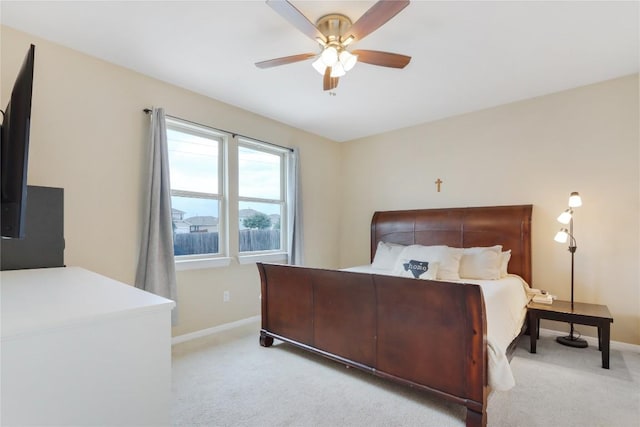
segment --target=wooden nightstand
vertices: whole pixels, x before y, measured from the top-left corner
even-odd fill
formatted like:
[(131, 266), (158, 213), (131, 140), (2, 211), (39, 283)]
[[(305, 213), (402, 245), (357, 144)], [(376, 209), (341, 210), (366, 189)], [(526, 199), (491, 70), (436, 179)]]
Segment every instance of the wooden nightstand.
[(555, 300), (552, 304), (542, 304), (530, 302), (527, 307), (528, 309), (528, 321), (530, 337), (530, 353), (536, 353), (536, 342), (539, 335), (539, 323), (540, 319), (546, 319), (598, 327), (598, 341), (599, 345), (598, 349), (602, 352), (602, 367), (609, 370), (610, 336), (610, 324), (614, 321), (606, 305), (600, 305), (584, 303), (574, 303), (574, 307), (572, 310), (570, 301)]

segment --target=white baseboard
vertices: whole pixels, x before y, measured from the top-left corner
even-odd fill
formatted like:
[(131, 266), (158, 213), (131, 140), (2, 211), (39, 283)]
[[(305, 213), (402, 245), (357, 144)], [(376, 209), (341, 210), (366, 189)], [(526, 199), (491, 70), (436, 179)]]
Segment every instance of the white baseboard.
[[(615, 341), (610, 341), (610, 350), (628, 351), (640, 353), (640, 345), (635, 345), (633, 344)], [(569, 334), (566, 332), (542, 328), (540, 328), (540, 334), (546, 336), (565, 336)], [(597, 337), (593, 337), (582, 335), (581, 338), (586, 340), (591, 346), (598, 346), (598, 341)]]
[(174, 345), (188, 341), (194, 340), (200, 338), (236, 328), (248, 325), (255, 322), (259, 322), (261, 318), (260, 315), (251, 317), (228, 323), (205, 329), (194, 332), (173, 337), (172, 340), (172, 345)]

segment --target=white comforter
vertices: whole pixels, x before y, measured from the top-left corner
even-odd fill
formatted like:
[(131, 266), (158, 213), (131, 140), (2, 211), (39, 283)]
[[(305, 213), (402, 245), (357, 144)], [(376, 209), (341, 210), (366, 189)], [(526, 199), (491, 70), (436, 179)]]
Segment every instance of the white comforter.
[[(459, 281), (463, 283), (473, 283), (481, 286), (485, 303), (487, 323), (488, 363), (489, 386), (496, 390), (507, 390), (515, 386), (515, 381), (506, 354), (507, 347), (519, 333), (526, 316), (526, 307), (528, 300), (525, 290), (528, 286), (520, 276), (510, 274), (506, 277), (498, 280), (484, 280), (464, 279)], [(376, 269), (368, 265), (343, 269), (347, 271), (372, 274), (393, 275), (391, 270)]]

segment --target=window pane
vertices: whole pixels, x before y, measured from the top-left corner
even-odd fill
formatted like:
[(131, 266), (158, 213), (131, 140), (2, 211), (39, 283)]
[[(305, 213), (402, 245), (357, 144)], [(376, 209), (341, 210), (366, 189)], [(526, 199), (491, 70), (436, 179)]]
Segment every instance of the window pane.
[(174, 239), (174, 255), (214, 254), (219, 253), (219, 200), (177, 196), (172, 196), (172, 212)]
[(241, 145), (238, 152), (239, 160), (239, 193), (240, 197), (247, 197), (276, 200), (282, 200), (281, 189), (281, 178), (282, 156), (252, 149)]
[(214, 139), (210, 139), (171, 129), (167, 129), (168, 146), (171, 186), (172, 190), (181, 190), (214, 194), (219, 194), (218, 165), (219, 142)]
[(279, 250), (281, 247), (281, 205), (273, 203), (262, 203), (241, 201), (239, 204), (239, 240), (240, 252), (260, 251), (271, 250)]

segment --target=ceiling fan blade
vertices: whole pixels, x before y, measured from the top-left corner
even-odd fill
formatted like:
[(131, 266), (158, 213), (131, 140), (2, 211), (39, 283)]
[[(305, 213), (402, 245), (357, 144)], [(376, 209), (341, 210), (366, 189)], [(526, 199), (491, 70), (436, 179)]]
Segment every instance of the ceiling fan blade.
[(338, 85), (339, 78), (337, 77), (331, 77), (331, 72), (332, 68), (330, 67), (326, 67), (323, 79), (323, 90), (325, 91), (333, 89), (335, 89)]
[(409, 5), (410, 1), (408, 0), (393, 0), (389, 1), (381, 0), (376, 3), (347, 30), (346, 36), (351, 35), (357, 40), (360, 40), (377, 29), (388, 21)]
[(362, 62), (374, 65), (395, 68), (403, 68), (410, 62), (411, 58), (410, 56), (393, 53), (369, 50), (355, 50), (351, 53), (358, 56), (358, 62)]
[(266, 3), (277, 13), (307, 36), (314, 40), (319, 37), (322, 40), (326, 40), (326, 38), (313, 23), (308, 20), (299, 10), (288, 1), (284, 0), (267, 0)]
[(304, 53), (306, 54), (301, 54), (284, 57), (268, 60), (262, 61), (255, 63), (256, 67), (264, 69), (287, 64), (301, 61), (317, 56), (317, 54), (311, 53)]

